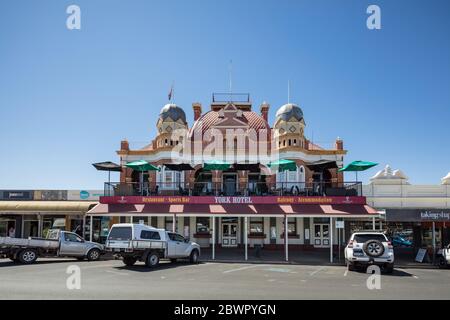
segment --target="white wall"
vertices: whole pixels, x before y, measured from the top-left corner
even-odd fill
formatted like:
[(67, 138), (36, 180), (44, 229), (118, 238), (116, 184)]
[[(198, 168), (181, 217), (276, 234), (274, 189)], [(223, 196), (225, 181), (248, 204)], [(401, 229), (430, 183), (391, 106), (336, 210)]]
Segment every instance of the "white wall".
[(450, 185), (420, 185), (398, 184), (376, 184), (373, 183), (363, 186), (363, 195), (367, 197), (367, 204), (377, 209), (394, 208), (434, 208), (443, 209), (450, 208)]

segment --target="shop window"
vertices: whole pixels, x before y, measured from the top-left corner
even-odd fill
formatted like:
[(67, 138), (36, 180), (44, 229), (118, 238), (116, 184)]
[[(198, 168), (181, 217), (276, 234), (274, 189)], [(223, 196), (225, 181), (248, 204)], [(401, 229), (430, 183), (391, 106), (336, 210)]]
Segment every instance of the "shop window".
[(196, 233), (201, 234), (209, 234), (210, 230), (210, 218), (208, 217), (197, 217), (196, 220)]
[(288, 235), (291, 236), (296, 236), (297, 234), (297, 219), (295, 218), (288, 218)]
[(173, 229), (173, 218), (171, 217), (165, 217), (165, 230), (168, 231), (172, 231)]
[(262, 217), (252, 217), (254, 218), (250, 218), (250, 234), (263, 234), (264, 232), (264, 221)]

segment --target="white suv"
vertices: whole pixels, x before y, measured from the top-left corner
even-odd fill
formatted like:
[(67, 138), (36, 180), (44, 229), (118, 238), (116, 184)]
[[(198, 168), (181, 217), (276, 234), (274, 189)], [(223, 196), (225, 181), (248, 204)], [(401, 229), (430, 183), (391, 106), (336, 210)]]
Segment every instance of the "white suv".
[(356, 267), (361, 266), (377, 265), (382, 267), (388, 273), (392, 273), (394, 268), (394, 253), (392, 244), (388, 239), (385, 234), (377, 232), (356, 232), (358, 233), (353, 233), (345, 249), (345, 259), (349, 270), (353, 271)]

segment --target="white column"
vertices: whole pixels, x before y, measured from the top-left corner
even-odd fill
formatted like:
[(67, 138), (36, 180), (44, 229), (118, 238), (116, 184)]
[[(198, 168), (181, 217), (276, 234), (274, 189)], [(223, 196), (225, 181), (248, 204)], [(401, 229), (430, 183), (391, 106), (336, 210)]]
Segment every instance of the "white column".
[(376, 228), (376, 220), (374, 216), (372, 219), (372, 226), (373, 226), (372, 228), (375, 232)]
[(329, 235), (330, 239), (330, 263), (333, 263), (333, 219), (334, 218), (330, 217), (330, 231)]
[(85, 233), (86, 219), (86, 215), (83, 215), (82, 228), (82, 238), (85, 239)]
[(285, 216), (285, 221), (284, 226), (285, 224), (284, 232), (285, 240), (285, 260), (288, 261), (289, 261), (288, 252), (288, 218), (286, 214)]
[(212, 260), (215, 260), (215, 238), (216, 240), (215, 231), (215, 218), (213, 215), (211, 218), (212, 240)]
[(248, 260), (248, 217), (244, 217), (244, 237), (245, 255), (245, 260)]
[(90, 219), (90, 234), (89, 238), (92, 243), (93, 239), (93, 217), (91, 214)]
[(43, 226), (42, 219), (42, 215), (40, 214), (38, 214), (38, 237), (42, 237), (42, 224)]

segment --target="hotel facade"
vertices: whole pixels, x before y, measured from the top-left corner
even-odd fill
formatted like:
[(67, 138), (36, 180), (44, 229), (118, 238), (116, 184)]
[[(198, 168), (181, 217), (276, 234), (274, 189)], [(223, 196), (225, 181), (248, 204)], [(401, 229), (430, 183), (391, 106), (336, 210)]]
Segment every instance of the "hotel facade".
[[(123, 167), (119, 182), (105, 182), (105, 196), (100, 197), (100, 203), (88, 212), (88, 224), (99, 225), (126, 222), (142, 223), (177, 232), (187, 238), (212, 249), (213, 259), (215, 248), (244, 247), (247, 259), (247, 248), (257, 246), (267, 249), (284, 249), (288, 260), (288, 250), (317, 249), (329, 248), (332, 257), (333, 246), (344, 241), (352, 231), (367, 223), (374, 223), (379, 213), (365, 203), (361, 183), (354, 181), (344, 181), (343, 173), (338, 171), (343, 165), (346, 152), (342, 139), (336, 139), (333, 148), (326, 149), (310, 141), (305, 135), (306, 122), (301, 107), (289, 102), (278, 109), (274, 120), (269, 119), (269, 104), (264, 102), (259, 107), (259, 113), (253, 110), (249, 95), (224, 95), (213, 94), (211, 103), (204, 113), (201, 103), (192, 103), (194, 122), (191, 127), (187, 122), (185, 111), (178, 105), (171, 103), (164, 106), (156, 120), (157, 136), (143, 148), (131, 149), (128, 141), (123, 140), (117, 153)], [(128, 168), (127, 164), (143, 160), (154, 166), (152, 170), (139, 170)]]

